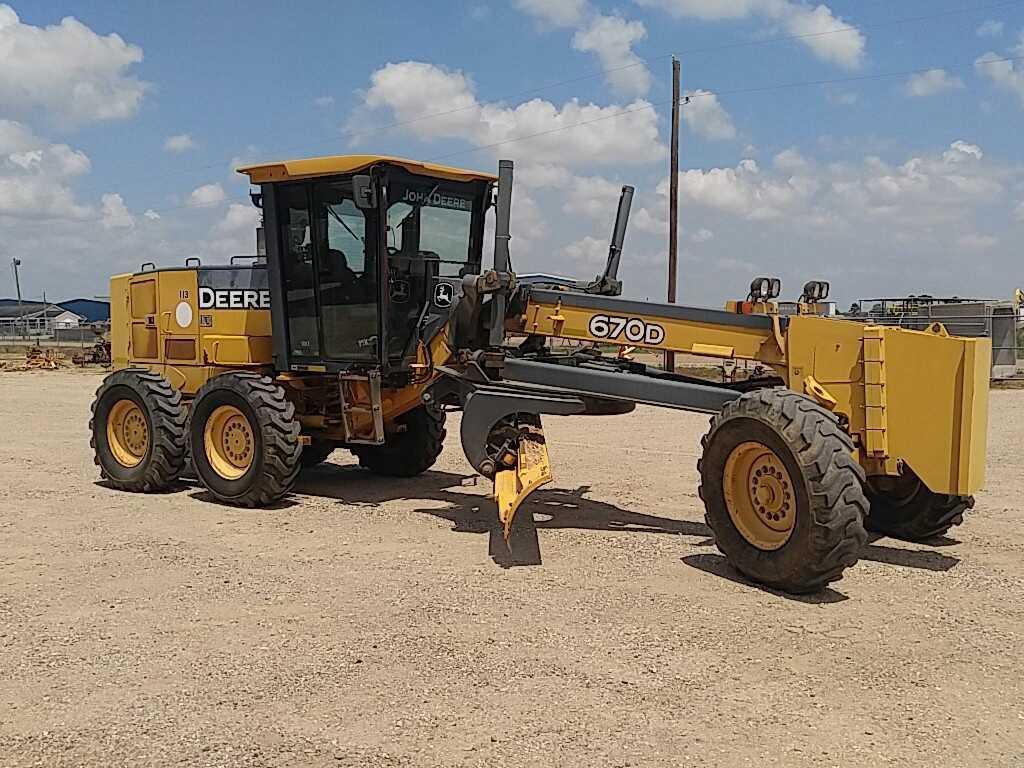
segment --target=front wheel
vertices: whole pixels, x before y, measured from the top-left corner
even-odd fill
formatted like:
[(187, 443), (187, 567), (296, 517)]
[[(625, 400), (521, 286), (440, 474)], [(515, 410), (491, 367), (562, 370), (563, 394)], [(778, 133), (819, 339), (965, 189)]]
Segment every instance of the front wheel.
[(445, 412), (435, 407), (422, 405), (399, 416), (395, 421), (395, 432), (387, 437), (385, 444), (378, 446), (359, 446), (352, 449), (361, 466), (376, 474), (395, 477), (412, 477), (427, 471), (436, 461), (442, 450), (445, 437)]
[(189, 431), (192, 459), (196, 473), (203, 484), (218, 500), (243, 507), (267, 506), (284, 497), (292, 488), (301, 467), (300, 425), (296, 419), (294, 405), (286, 399), (283, 389), (268, 377), (253, 373), (239, 372), (223, 374), (212, 379), (198, 392), (192, 407)]
[(816, 591), (841, 577), (844, 570), (855, 563), (868, 538), (862, 522), (868, 506), (863, 489), (863, 471), (852, 457), (853, 442), (840, 428), (834, 416), (807, 398), (781, 387), (748, 392), (726, 405), (711, 421), (711, 428), (702, 441), (704, 452), (697, 466), (701, 477), (700, 494), (706, 506), (706, 522), (715, 534), (717, 545), (733, 566), (751, 579), (788, 592), (803, 593)]

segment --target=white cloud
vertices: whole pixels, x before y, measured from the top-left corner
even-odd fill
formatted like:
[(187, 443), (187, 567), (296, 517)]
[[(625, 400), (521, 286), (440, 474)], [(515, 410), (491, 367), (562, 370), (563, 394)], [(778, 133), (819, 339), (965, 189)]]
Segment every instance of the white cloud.
[(742, 161), (736, 168), (713, 168), (708, 171), (692, 170), (680, 172), (680, 195), (691, 202), (751, 220), (766, 220), (778, 218), (788, 209), (807, 200), (817, 190), (818, 185), (813, 179), (793, 176), (787, 179), (774, 179), (762, 174), (756, 162), (750, 159)]
[(89, 206), (78, 203), (71, 186), (74, 179), (89, 172), (92, 163), (85, 154), (64, 144), (52, 144), (38, 137), (22, 124), (7, 120), (0, 120), (0, 216), (15, 220), (30, 219), (83, 219), (92, 214)]
[(318, 107), (324, 109), (328, 108), (334, 105), (335, 101), (334, 97), (330, 96), (321, 96), (314, 99), (314, 104)]
[(977, 251), (989, 250), (995, 247), (999, 244), (999, 239), (991, 235), (975, 233), (969, 233), (958, 238), (957, 243), (960, 247), (968, 250)]
[(609, 246), (609, 241), (601, 239), (588, 235), (564, 247), (562, 252), (566, 260), (571, 263), (573, 272), (578, 276), (589, 276), (590, 272), (597, 272), (602, 271), (607, 262)]
[(516, 186), (531, 189), (566, 186), (572, 178), (571, 172), (564, 166), (553, 163), (534, 163), (528, 159), (515, 167), (515, 180)]
[(255, 206), (236, 203), (231, 203), (224, 216), (216, 225), (216, 231), (229, 234), (241, 231), (248, 233), (254, 232), (259, 220), (259, 211)]
[(987, 20), (978, 27), (976, 31), (977, 36), (982, 37), (997, 37), (1003, 34), (1005, 27), (1005, 23), (1001, 21)]
[(1017, 205), (1017, 206), (1014, 212), (1014, 219), (1019, 222), (1024, 222), (1024, 200)]
[(101, 196), (101, 224), (104, 229), (120, 229), (131, 228), (135, 226), (134, 218), (125, 205), (121, 194), (109, 193)]
[[(920, 227), (924, 230), (962, 220), (972, 207), (998, 201), (1004, 193), (1006, 171), (983, 163), (984, 153), (978, 146), (958, 140), (940, 155), (915, 157), (894, 168), (876, 157), (867, 157), (860, 168), (841, 164), (820, 168), (792, 149), (775, 156), (775, 173), (764, 172), (753, 160), (744, 160), (736, 168), (691, 169), (680, 174), (680, 195), (692, 204), (750, 221), (791, 220), (806, 226), (814, 224), (874, 220)], [(663, 182), (659, 190), (663, 194), (667, 185)]]
[(984, 153), (980, 147), (976, 145), (968, 143), (962, 140), (957, 140), (951, 143), (950, 148), (943, 153), (943, 160), (947, 163), (956, 163), (983, 159)]
[(597, 55), (609, 83), (616, 94), (627, 97), (647, 95), (651, 84), (651, 75), (642, 60), (633, 50), (633, 45), (646, 37), (646, 28), (641, 21), (628, 21), (618, 16), (597, 15), (585, 26), (579, 29), (573, 37), (572, 44), (575, 49), (582, 52), (592, 52)]
[(164, 150), (173, 153), (181, 153), (196, 148), (196, 144), (190, 134), (185, 133), (171, 136), (167, 138), (164, 144)]
[[(397, 129), (421, 139), (460, 138), (475, 146), (495, 149), (507, 158), (521, 154), (525, 161), (537, 164), (579, 165), (640, 164), (656, 161), (665, 156), (666, 150), (659, 137), (655, 110), (648, 101), (638, 100), (624, 106), (583, 104), (574, 99), (560, 107), (539, 98), (513, 106), (477, 101), (470, 78), (459, 71), (449, 71), (427, 63), (409, 61), (385, 66), (371, 74), (371, 86), (365, 96), (365, 106), (371, 110), (388, 110), (397, 122), (408, 123)], [(352, 122), (353, 131), (358, 130), (358, 122)], [(420, 120), (425, 115), (438, 116)]]
[(175, 136), (168, 136), (166, 141), (164, 141), (164, 152), (181, 153), (196, 149), (196, 142), (190, 134), (186, 133), (180, 133)]
[(951, 90), (965, 88), (963, 81), (958, 77), (952, 76), (943, 69), (932, 69), (925, 72), (914, 74), (907, 81), (905, 89), (908, 95), (915, 97), (927, 97)]
[(157, 221), (161, 219), (161, 217), (159, 213), (152, 209), (148, 209), (144, 212), (143, 216), (147, 219), (151, 221)]
[(628, 20), (617, 14), (609, 16), (596, 12), (586, 0), (516, 0), (516, 6), (522, 11), (540, 20), (544, 25), (576, 28), (571, 43), (575, 50), (596, 55), (605, 73), (606, 80), (617, 95), (625, 97), (644, 96), (649, 91), (652, 77), (644, 62), (633, 50), (633, 46), (647, 36), (646, 26), (640, 21)]
[(26, 125), (10, 120), (0, 119), (0, 156), (18, 152), (23, 152), (36, 149), (44, 144), (43, 140), (36, 136)]
[(218, 183), (213, 183), (200, 186), (192, 191), (188, 197), (188, 205), (201, 207), (214, 205), (223, 202), (226, 196), (222, 186)]
[(773, 159), (773, 166), (783, 172), (796, 172), (806, 170), (809, 166), (809, 162), (799, 151), (795, 146), (778, 153)]
[(651, 207), (643, 206), (632, 213), (629, 222), (629, 229), (648, 234), (663, 236), (668, 233), (668, 222), (666, 210), (664, 206), (659, 207), (657, 211), (652, 211)]
[(859, 29), (836, 16), (827, 5), (821, 4), (816, 6), (790, 0), (636, 0), (640, 5), (660, 8), (677, 17), (695, 18), (706, 21), (737, 20), (757, 16), (781, 26), (785, 33), (792, 36), (801, 36), (800, 42), (809, 48), (816, 57), (848, 69), (858, 69), (864, 62), (866, 38)]
[(736, 138), (737, 132), (731, 117), (719, 102), (717, 96), (713, 93), (705, 90), (685, 91), (689, 101), (682, 106), (682, 116), (687, 126), (697, 135), (710, 140), (730, 140)]
[(516, 0), (515, 5), (522, 11), (548, 24), (559, 27), (574, 26), (581, 21), (587, 6), (586, 0)]
[(38, 27), (22, 23), (12, 7), (0, 3), (0, 102), (9, 110), (43, 109), (61, 121), (73, 124), (132, 117), (137, 111), (147, 87), (128, 71), (143, 58), (142, 48), (127, 43), (117, 34), (99, 35), (73, 17), (66, 17), (57, 25)]
[[(1021, 225), (1011, 222), (1024, 185), (1024, 166), (992, 157), (974, 142), (961, 140), (934, 151), (914, 153), (895, 163), (868, 155), (858, 162), (821, 163), (802, 147), (785, 150), (763, 166), (749, 159), (731, 167), (692, 168), (680, 173), (680, 221), (687, 229), (683, 259), (686, 265), (683, 302), (714, 303), (740, 291), (739, 277), (777, 273), (784, 281), (784, 297), (793, 298), (807, 279), (829, 279), (836, 297), (845, 303), (864, 295), (911, 293), (999, 295), (1019, 271), (1019, 256), (1014, 248)], [(623, 263), (626, 295), (656, 295), (656, 279), (641, 270), (630, 272), (628, 254)], [(630, 252), (648, 252), (664, 243), (664, 229), (652, 228), (650, 235), (631, 225)], [(966, 271), (962, 262), (964, 253), (981, 254)], [(698, 243), (701, 228), (714, 233), (714, 237)], [(666, 179), (657, 188), (663, 202), (668, 191)], [(656, 212), (661, 206), (645, 203), (643, 207)]]
[(989, 79), (999, 87), (1016, 95), (1024, 107), (1024, 62), (1000, 60), (1006, 58), (992, 52), (988, 52), (976, 60), (975, 69), (978, 74)]
[(803, 5), (789, 4), (789, 8), (782, 14), (782, 24), (790, 35), (804, 36), (801, 41), (819, 58), (847, 69), (857, 69), (862, 65), (865, 52), (866, 40), (863, 34), (834, 15), (826, 5), (819, 5), (812, 9)]
[(714, 239), (714, 233), (710, 230), (705, 228), (701, 228), (691, 235), (689, 239), (693, 243), (705, 243)]
[(209, 237), (196, 244), (196, 255), (210, 261), (223, 263), (232, 255), (250, 255), (255, 253), (256, 241), (255, 230), (259, 220), (259, 211), (252, 205), (232, 202), (223, 213), (218, 215), (211, 228)]
[(598, 220), (608, 219), (610, 228), (613, 219), (621, 192), (622, 185), (600, 177), (574, 177), (565, 196), (563, 211), (572, 214), (579, 215)]

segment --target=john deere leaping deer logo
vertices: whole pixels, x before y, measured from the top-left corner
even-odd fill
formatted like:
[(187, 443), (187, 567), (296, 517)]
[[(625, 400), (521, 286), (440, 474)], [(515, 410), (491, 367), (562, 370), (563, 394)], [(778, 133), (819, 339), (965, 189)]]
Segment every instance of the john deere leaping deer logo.
[(454, 288), (450, 283), (440, 282), (435, 287), (433, 294), (433, 302), (438, 308), (445, 309), (452, 307), (454, 299)]

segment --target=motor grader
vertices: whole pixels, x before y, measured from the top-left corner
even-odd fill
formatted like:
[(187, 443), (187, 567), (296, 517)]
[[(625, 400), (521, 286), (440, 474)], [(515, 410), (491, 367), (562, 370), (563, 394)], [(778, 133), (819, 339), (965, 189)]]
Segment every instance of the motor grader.
[[(719, 310), (624, 300), (618, 274), (633, 189), (623, 187), (604, 273), (591, 280), (513, 272), (509, 247), (513, 166), (503, 160), (496, 175), (380, 156), (359, 154), (244, 166), (262, 215), (263, 254), (216, 267), (188, 259), (184, 266), (157, 268), (152, 264), (111, 279), (113, 371), (100, 386), (92, 407), (92, 445), (104, 479), (115, 489), (154, 493), (175, 484), (189, 458), (200, 482), (221, 502), (250, 507), (271, 505), (290, 492), (300, 471), (340, 448), (352, 451), (362, 466), (380, 476), (414, 476), (431, 468), (443, 447), (446, 411), (461, 409), (460, 437), (466, 457), (477, 472), (493, 481), (498, 518), (508, 539), (521, 503), (552, 477), (541, 416), (627, 415), (638, 403), (712, 414), (698, 466), (707, 522), (726, 558), (747, 577), (783, 591), (819, 590), (856, 561), (870, 530), (916, 541), (936, 536), (960, 522), (984, 476), (990, 342), (950, 336), (940, 324), (914, 331), (821, 317), (815, 310), (827, 287), (809, 282), (795, 316), (779, 316), (777, 280), (756, 279), (747, 298)], [(757, 375), (727, 383), (708, 381), (637, 362), (621, 352), (630, 347), (755, 363)], [(485, 219), (494, 216), (493, 264), (483, 265)]]

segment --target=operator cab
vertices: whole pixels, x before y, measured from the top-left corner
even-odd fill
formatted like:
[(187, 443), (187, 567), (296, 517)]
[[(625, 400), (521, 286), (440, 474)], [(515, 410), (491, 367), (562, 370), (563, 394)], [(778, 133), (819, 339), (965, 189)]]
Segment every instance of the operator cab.
[(378, 368), (385, 374), (408, 373), (416, 360), (419, 344), (447, 320), (461, 290), (462, 276), (480, 273), (485, 214), (492, 201), (493, 175), (383, 156), (353, 155), (263, 164), (239, 168), (261, 192), (253, 198), (262, 204), (270, 288), (275, 367), (279, 370), (337, 371)]

